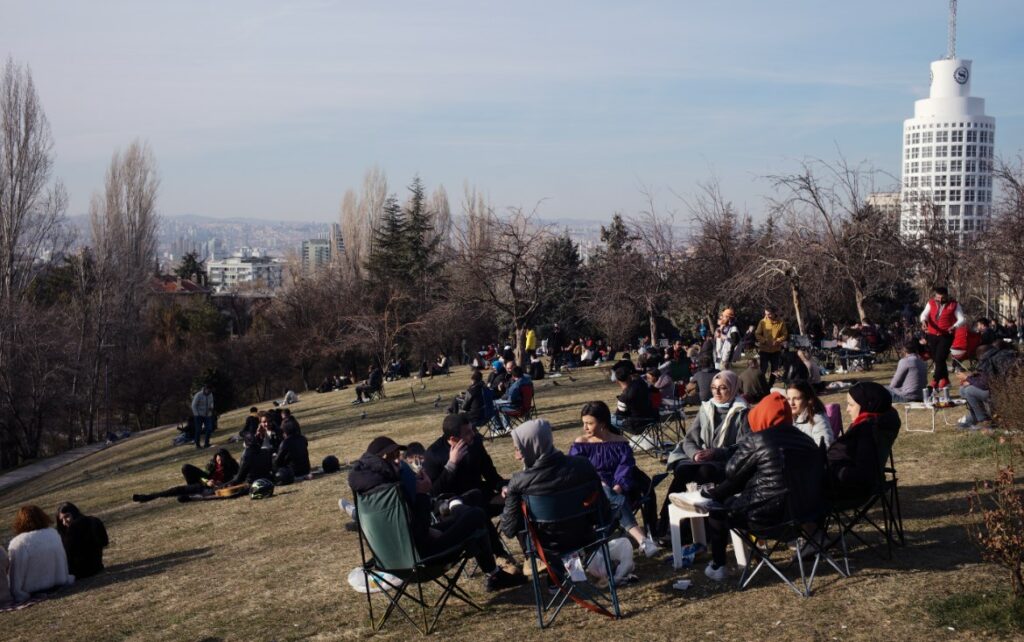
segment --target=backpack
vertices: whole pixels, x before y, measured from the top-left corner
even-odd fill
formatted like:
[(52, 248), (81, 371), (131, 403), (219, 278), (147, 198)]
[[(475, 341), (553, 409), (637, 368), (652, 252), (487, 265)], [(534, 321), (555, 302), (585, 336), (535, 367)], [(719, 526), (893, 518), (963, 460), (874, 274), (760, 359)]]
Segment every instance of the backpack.
[(482, 392), (483, 406), (481, 420), (484, 421), (490, 421), (495, 416), (494, 395), (494, 391), (490, 388), (486, 386), (482, 386)]

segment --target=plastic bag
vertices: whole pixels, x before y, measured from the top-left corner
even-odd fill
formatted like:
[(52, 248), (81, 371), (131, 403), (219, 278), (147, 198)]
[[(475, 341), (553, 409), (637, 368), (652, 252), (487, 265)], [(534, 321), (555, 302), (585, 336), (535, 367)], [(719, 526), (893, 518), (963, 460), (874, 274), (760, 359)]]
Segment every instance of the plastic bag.
[(367, 590), (366, 578), (369, 580), (369, 593), (375, 593), (381, 591), (380, 583), (375, 575), (380, 576), (384, 582), (390, 583), (394, 587), (401, 585), (402, 581), (398, 578), (387, 573), (379, 572), (372, 574), (367, 573), (360, 567), (356, 567), (348, 574), (348, 583), (354, 591), (365, 594)]

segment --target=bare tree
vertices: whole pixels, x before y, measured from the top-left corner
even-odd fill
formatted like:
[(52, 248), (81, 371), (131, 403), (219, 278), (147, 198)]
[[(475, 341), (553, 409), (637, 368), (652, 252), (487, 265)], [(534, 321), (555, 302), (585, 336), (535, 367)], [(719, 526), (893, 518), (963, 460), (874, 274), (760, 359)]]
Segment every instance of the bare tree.
[(791, 211), (797, 214), (797, 224), (806, 228), (806, 237), (813, 245), (813, 251), (820, 253), (836, 270), (851, 289), (860, 319), (866, 319), (865, 301), (870, 297), (881, 293), (892, 287), (894, 275), (899, 275), (906, 266), (906, 257), (896, 219), (867, 205), (865, 198), (873, 189), (875, 172), (863, 165), (854, 166), (841, 159), (833, 164), (818, 160), (803, 161), (799, 173), (771, 176), (770, 180), (781, 196), (772, 202), (777, 211)]
[(37, 261), (64, 251), (67, 240), (62, 224), (67, 198), (60, 182), (50, 182), (53, 161), (50, 129), (35, 89), (30, 71), (8, 59), (0, 79), (0, 466), (15, 465), (19, 457), (37, 457), (47, 420), (58, 422), (53, 406), (60, 389), (58, 375), (66, 363), (59, 338), (62, 327), (49, 314), (37, 313), (28, 301), (30, 286), (40, 272)]
[(345, 268), (352, 277), (363, 277), (364, 267), (369, 256), (374, 234), (382, 215), (388, 194), (388, 185), (386, 176), (382, 170), (374, 166), (365, 173), (361, 190), (358, 195), (352, 188), (346, 191), (342, 200), (340, 218), (342, 234), (345, 245)]
[(631, 221), (633, 236), (636, 240), (634, 244), (639, 260), (630, 263), (627, 268), (634, 273), (629, 280), (633, 283), (632, 298), (644, 313), (647, 319), (651, 341), (657, 343), (657, 319), (665, 314), (674, 291), (685, 289), (686, 272), (682, 269), (683, 261), (675, 239), (674, 229), (675, 219), (673, 213), (658, 214), (653, 193), (645, 187), (642, 191), (647, 202), (647, 208)]
[(994, 278), (1001, 289), (1009, 295), (1013, 302), (1018, 320), (1024, 312), (1024, 158), (1018, 157), (1015, 162), (1000, 161), (995, 170), (995, 176), (1001, 188), (1001, 201), (985, 239), (986, 256), (991, 256), (991, 263), (986, 265), (986, 287), (989, 278)]
[(466, 233), (459, 235), (459, 258), (456, 269), (459, 295), (470, 305), (479, 304), (499, 314), (513, 328), (517, 361), (524, 363), (526, 329), (532, 324), (543, 302), (546, 282), (549, 277), (549, 267), (543, 251), (544, 243), (551, 235), (550, 227), (534, 223), (535, 211), (528, 214), (517, 208), (511, 208), (507, 218), (498, 218), (491, 212), (473, 214), (492, 231), (493, 237), (490, 243), (484, 244), (476, 236), (476, 224), (469, 225)]

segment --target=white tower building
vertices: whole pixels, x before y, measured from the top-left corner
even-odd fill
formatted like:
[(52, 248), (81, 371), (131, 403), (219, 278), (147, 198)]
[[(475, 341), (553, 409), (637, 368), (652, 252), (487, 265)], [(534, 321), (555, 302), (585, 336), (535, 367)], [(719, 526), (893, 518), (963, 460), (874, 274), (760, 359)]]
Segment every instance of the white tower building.
[(950, 0), (949, 46), (946, 58), (931, 63), (931, 82), (929, 98), (915, 101), (914, 117), (904, 121), (901, 223), (901, 233), (906, 236), (918, 236), (931, 224), (944, 225), (947, 230), (961, 236), (985, 229), (991, 215), (993, 154), (995, 119), (985, 114), (984, 98), (971, 97), (972, 61), (956, 57), (955, 49), (956, 0)]

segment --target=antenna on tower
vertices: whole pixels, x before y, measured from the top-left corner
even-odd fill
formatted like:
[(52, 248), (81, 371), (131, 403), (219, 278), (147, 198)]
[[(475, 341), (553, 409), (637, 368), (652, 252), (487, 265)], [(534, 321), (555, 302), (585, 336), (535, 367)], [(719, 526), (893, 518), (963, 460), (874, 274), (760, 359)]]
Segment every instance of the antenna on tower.
[(947, 59), (954, 59), (956, 56), (956, 30), (957, 8), (957, 0), (949, 0), (949, 7), (948, 30)]

